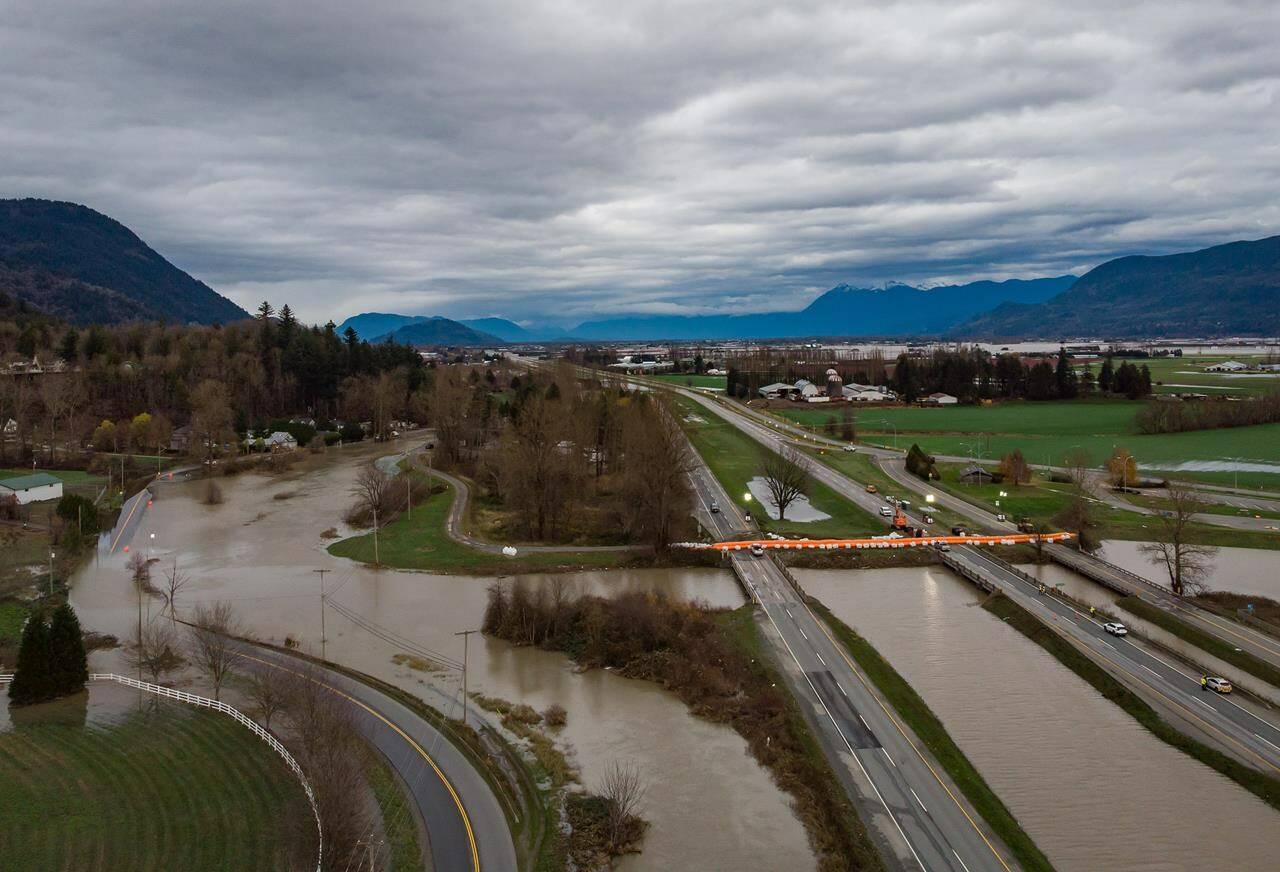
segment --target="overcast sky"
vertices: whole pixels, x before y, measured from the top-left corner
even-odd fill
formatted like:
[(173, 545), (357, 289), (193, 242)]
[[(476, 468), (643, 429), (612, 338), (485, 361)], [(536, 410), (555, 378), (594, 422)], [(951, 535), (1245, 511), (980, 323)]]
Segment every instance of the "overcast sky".
[(573, 321), (620, 312), (696, 312), (798, 308), (833, 284), (1042, 276), (1084, 270), (1118, 253), (1161, 253), (1280, 232), (1280, 3), (1260, 2), (867, 2), (448, 0), (173, 3), (168, 0), (0, 0), (0, 196), (36, 196), (81, 202), (124, 222), (166, 257), (249, 309), (265, 297), (317, 322), (369, 310)]

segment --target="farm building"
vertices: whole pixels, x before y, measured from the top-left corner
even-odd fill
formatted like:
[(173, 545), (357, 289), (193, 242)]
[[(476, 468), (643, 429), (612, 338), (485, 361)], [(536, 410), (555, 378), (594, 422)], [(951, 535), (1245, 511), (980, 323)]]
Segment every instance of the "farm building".
[(937, 392), (929, 395), (921, 400), (921, 403), (937, 405), (948, 405), (958, 403), (958, 398), (948, 394)]
[(1245, 364), (1233, 360), (1230, 360), (1210, 365), (1205, 368), (1207, 372), (1242, 372), (1248, 368)]
[(13, 496), (19, 505), (62, 498), (63, 492), (63, 481), (43, 471), (0, 480), (0, 498)]
[(970, 484), (987, 484), (992, 482), (994, 478), (992, 473), (980, 465), (973, 463), (966, 467), (959, 475), (959, 479), (963, 482)]

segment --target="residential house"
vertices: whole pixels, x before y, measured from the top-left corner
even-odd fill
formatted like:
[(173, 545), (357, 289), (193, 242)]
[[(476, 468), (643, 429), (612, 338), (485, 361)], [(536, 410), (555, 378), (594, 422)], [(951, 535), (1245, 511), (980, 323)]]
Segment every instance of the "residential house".
[(173, 430), (171, 434), (169, 447), (171, 451), (180, 454), (185, 454), (191, 442), (193, 433), (191, 425), (184, 425)]
[(297, 441), (293, 435), (285, 431), (275, 431), (263, 441), (265, 449), (269, 450), (273, 452), (280, 451), (288, 451), (295, 450), (298, 446)]
[(994, 475), (989, 471), (977, 463), (971, 463), (958, 476), (959, 480), (965, 483), (972, 484), (990, 484), (994, 479)]

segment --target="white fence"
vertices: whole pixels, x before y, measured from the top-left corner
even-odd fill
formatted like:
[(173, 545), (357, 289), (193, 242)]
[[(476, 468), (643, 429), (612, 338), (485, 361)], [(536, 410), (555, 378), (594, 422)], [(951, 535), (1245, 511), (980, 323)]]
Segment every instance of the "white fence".
[[(296, 759), (273, 735), (250, 718), (228, 704), (182, 691), (153, 684), (113, 673), (90, 673), (90, 681), (108, 680), (163, 697), (176, 700), (201, 707), (214, 709), (230, 716), (251, 731), (275, 750), (297, 777), (310, 804), (316, 822), (318, 839), (317, 872), (321, 869), (323, 852), (323, 839), (320, 818), (314, 792)], [(0, 683), (10, 683), (14, 676), (10, 674), (0, 674)]]

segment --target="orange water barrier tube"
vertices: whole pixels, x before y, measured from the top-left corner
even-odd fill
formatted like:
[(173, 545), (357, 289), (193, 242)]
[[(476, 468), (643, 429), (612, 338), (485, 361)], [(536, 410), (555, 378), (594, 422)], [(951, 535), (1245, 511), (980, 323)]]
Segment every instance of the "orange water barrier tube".
[(881, 537), (850, 539), (768, 539), (718, 542), (705, 546), (720, 551), (737, 551), (749, 549), (755, 544), (767, 549), (803, 549), (826, 550), (905, 548), (943, 544), (952, 545), (986, 545), (991, 546), (1033, 543), (1038, 539), (1044, 542), (1062, 542), (1070, 539), (1075, 535), (1066, 531), (1041, 534), (1029, 534), (1023, 533), (996, 535), (979, 534), (963, 536), (955, 535), (893, 538)]

